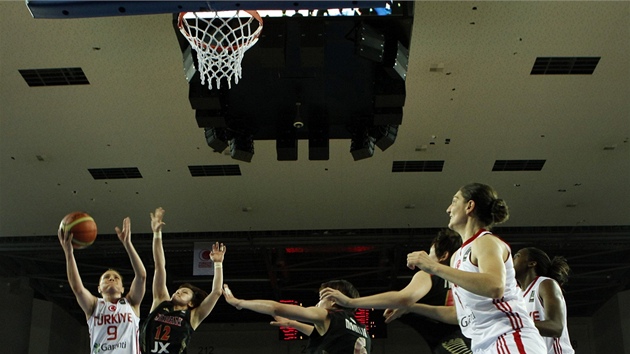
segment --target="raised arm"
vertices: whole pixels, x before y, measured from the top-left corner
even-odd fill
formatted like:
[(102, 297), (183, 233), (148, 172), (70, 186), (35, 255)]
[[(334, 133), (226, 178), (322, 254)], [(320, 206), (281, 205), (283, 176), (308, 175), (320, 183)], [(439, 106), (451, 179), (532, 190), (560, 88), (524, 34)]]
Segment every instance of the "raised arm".
[(431, 277), (428, 273), (419, 270), (413, 277), (409, 284), (403, 289), (399, 291), (393, 291), (357, 298), (350, 298), (339, 291), (331, 288), (325, 288), (320, 291), (320, 299), (329, 299), (341, 306), (353, 308), (373, 308), (377, 309), (398, 308), (403, 308), (411, 306), (427, 294), (431, 288), (432, 284)]
[(317, 307), (303, 307), (295, 305), (285, 304), (269, 300), (244, 300), (235, 298), (227, 284), (224, 284), (224, 296), (227, 302), (238, 309), (245, 309), (272, 316), (279, 316), (298, 321), (311, 323), (320, 328), (327, 328), (327, 322), (328, 313), (326, 309)]
[(131, 241), (130, 218), (128, 217), (123, 220), (123, 226), (122, 230), (118, 227), (115, 228), (119, 239), (122, 243), (130, 259), (135, 275), (128, 293), (126, 297), (129, 302), (138, 316), (139, 314), (140, 305), (144, 296), (146, 288), (146, 270), (140, 258)]
[(155, 210), (155, 212), (150, 214), (151, 218), (151, 225), (153, 232), (152, 248), (154, 263), (154, 275), (152, 288), (153, 298), (150, 312), (152, 311), (161, 303), (169, 299), (170, 297), (166, 284), (166, 263), (164, 253), (162, 238), (162, 228), (165, 224), (163, 221), (163, 217), (165, 210), (160, 207)]
[(73, 235), (65, 232), (61, 226), (58, 231), (58, 237), (64, 252), (65, 256), (67, 271), (67, 276), (69, 284), (76, 298), (79, 305), (85, 314), (87, 320), (93, 313), (98, 299), (88, 291), (84, 286), (78, 270), (77, 264), (73, 253), (72, 238)]
[(538, 294), (541, 298), (544, 305), (545, 321), (535, 321), (535, 325), (538, 329), (541, 335), (547, 337), (561, 337), (565, 324), (565, 314), (564, 297), (561, 288), (556, 281), (549, 279), (544, 281), (540, 284)]
[(191, 313), (191, 324), (194, 329), (210, 314), (223, 292), (223, 263), (226, 247), (224, 244), (216, 242), (216, 243), (212, 245), (212, 250), (210, 254), (210, 257), (214, 264), (214, 271), (213, 286), (211, 291), (197, 308), (193, 309)]

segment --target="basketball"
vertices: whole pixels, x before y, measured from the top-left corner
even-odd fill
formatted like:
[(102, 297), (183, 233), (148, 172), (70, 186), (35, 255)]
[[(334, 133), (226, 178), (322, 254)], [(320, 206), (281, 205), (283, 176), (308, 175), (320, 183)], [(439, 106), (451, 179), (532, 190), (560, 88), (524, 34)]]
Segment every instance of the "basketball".
[(93, 218), (85, 212), (74, 212), (65, 216), (62, 220), (59, 228), (67, 233), (72, 233), (73, 235), (72, 244), (75, 249), (80, 249), (88, 247), (95, 241), (97, 234), (97, 227)]

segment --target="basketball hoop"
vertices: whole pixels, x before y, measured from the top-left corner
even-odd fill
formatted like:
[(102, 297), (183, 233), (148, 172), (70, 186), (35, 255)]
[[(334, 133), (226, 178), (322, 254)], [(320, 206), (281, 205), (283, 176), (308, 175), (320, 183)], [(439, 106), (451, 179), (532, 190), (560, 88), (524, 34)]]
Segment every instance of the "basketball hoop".
[[(241, 63), (245, 52), (256, 43), (263, 27), (263, 21), (257, 11), (239, 11), (189, 12), (183, 12), (179, 14), (178, 26), (181, 32), (186, 38), (193, 49), (197, 52), (198, 66), (197, 70), (200, 72), (202, 85), (207, 82), (209, 89), (213, 90), (213, 80), (216, 84), (216, 88), (220, 89), (221, 80), (225, 78), (230, 89), (232, 77), (237, 85), (242, 75)], [(246, 17), (241, 17), (242, 14), (247, 14)]]

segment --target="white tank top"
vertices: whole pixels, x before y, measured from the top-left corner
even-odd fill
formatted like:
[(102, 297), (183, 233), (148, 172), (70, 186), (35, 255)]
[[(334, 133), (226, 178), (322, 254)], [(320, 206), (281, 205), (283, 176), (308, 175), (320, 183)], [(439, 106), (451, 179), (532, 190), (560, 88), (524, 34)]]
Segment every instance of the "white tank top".
[(91, 354), (136, 354), (140, 353), (138, 337), (139, 325), (139, 318), (135, 313), (132, 307), (125, 298), (121, 298), (117, 303), (108, 302), (101, 298), (99, 298), (94, 312), (87, 321), (90, 335)]
[[(545, 315), (544, 306), (539, 295), (539, 287), (542, 282), (546, 280), (556, 281), (548, 277), (539, 276), (523, 291), (521, 291), (525, 306), (531, 318), (535, 321), (545, 321)], [(566, 310), (566, 304), (563, 297), (562, 302), (565, 315), (563, 332), (559, 338), (547, 337), (543, 337), (549, 354), (574, 354), (575, 352), (571, 345), (567, 327)]]
[[(522, 301), (516, 280), (512, 257), (510, 255), (505, 263), (506, 277), (504, 296), (498, 300), (478, 295), (453, 284), (453, 291), (458, 320), (463, 334), (472, 340), (471, 350), (475, 351), (488, 349), (495, 343), (500, 336), (516, 331), (533, 334), (539, 338), (538, 331), (529, 317)], [(454, 267), (463, 271), (479, 273), (479, 269), (470, 259), (472, 244), (478, 238), (491, 233), (482, 229), (463, 244), (456, 255)], [(509, 245), (505, 244), (510, 252)]]

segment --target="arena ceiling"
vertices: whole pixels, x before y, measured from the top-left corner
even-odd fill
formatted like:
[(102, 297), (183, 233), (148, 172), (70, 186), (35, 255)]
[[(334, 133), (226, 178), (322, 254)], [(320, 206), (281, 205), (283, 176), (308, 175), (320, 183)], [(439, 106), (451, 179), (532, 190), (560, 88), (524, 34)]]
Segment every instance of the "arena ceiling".
[[(336, 277), (351, 280), (364, 295), (402, 287), (414, 273), (404, 265), (407, 252), (426, 248), (436, 232), (447, 224), (446, 208), (458, 187), (474, 180), (493, 185), (510, 206), (511, 220), (494, 230), (516, 249), (530, 245), (567, 258), (574, 272), (565, 290), (570, 316), (590, 316), (617, 292), (629, 289), (630, 269), (630, 99), (630, 3), (626, 1), (480, 1), (414, 2), (403, 118), (394, 144), (383, 152), (377, 148), (372, 157), (355, 161), (350, 151), (350, 139), (330, 139), (328, 160), (309, 160), (308, 140), (299, 139), (297, 161), (278, 161), (275, 140), (255, 140), (255, 154), (249, 163), (209, 149), (189, 100), (189, 86), (183, 74), (182, 53), (170, 14), (74, 19), (34, 19), (23, 1), (0, 2), (0, 277), (27, 277), (37, 297), (58, 304), (79, 318), (83, 317), (67, 284), (63, 254), (55, 234), (60, 220), (66, 213), (80, 209), (91, 214), (100, 226), (96, 244), (75, 253), (85, 285), (95, 291), (99, 275), (112, 266), (130, 278), (128, 258), (112, 231), (127, 215), (132, 218), (133, 241), (152, 275), (150, 212), (159, 206), (166, 208), (164, 236), (170, 288), (187, 281), (210, 289), (210, 278), (192, 276), (195, 243), (219, 241), (226, 243), (225, 280), (243, 298), (295, 299), (307, 305), (316, 303), (319, 283)], [(19, 70), (80, 67), (90, 83), (85, 85), (30, 87)], [(578, 72), (532, 75), (536, 61), (542, 58), (597, 59), (591, 73)], [(207, 322), (264, 321), (250, 312), (237, 313), (221, 300)], [(96, 179), (90, 169), (136, 168), (142, 178)], [(235, 166), (241, 175), (194, 177), (190, 166)], [(438, 161), (439, 171), (398, 172), (396, 166), (425, 166)], [(141, 311), (148, 314), (150, 292)], [(248, 86), (246, 70), (239, 85)]]

